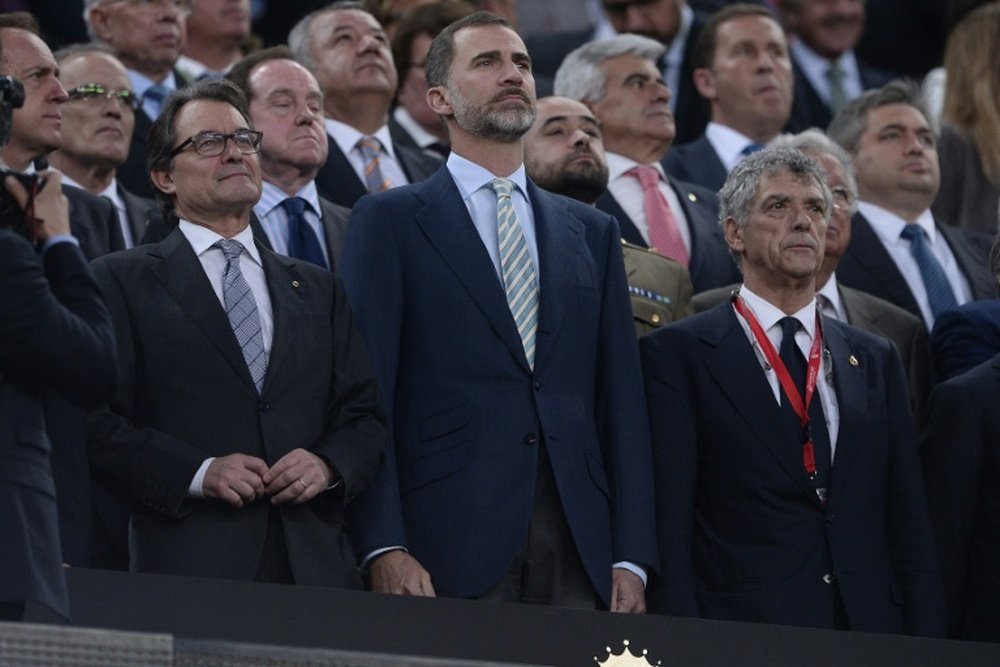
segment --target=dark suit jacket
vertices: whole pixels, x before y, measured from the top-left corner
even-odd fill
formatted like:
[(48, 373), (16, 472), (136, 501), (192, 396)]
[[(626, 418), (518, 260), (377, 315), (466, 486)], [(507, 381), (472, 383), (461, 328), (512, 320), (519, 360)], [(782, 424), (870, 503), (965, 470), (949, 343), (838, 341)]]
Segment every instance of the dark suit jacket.
[[(686, 216), (691, 234), (691, 249), (688, 269), (695, 293), (739, 281), (740, 275), (735, 263), (730, 256), (718, 219), (718, 201), (714, 194), (693, 184), (671, 179), (670, 183), (677, 195)], [(641, 247), (648, 246), (631, 220), (610, 192), (605, 192), (596, 203), (597, 208), (615, 217), (620, 226), (622, 238)]]
[(150, 223), (163, 217), (158, 200), (138, 196), (133, 194), (119, 184), (118, 193), (122, 199), (126, 209), (129, 225), (135, 245), (140, 244)]
[(721, 189), (728, 175), (727, 171), (707, 137), (703, 133), (700, 137), (688, 143), (674, 146), (661, 161), (662, 166), (667, 174), (673, 178), (695, 184), (716, 193)]
[(105, 254), (124, 249), (125, 247), (118, 216), (114, 206), (109, 200), (73, 186), (63, 186), (63, 193), (68, 199), (71, 230), (72, 234), (79, 241), (81, 250), (88, 260), (92, 260)]
[(822, 577), (834, 571), (850, 629), (939, 636), (944, 630), (943, 594), (900, 360), (888, 341), (824, 317), (824, 347), (829, 350), (840, 420), (827, 507), (823, 509), (803, 466), (799, 447), (788, 445), (779, 406), (729, 302), (655, 332), (639, 341), (653, 438), (662, 580), (650, 595), (654, 610), (674, 615), (833, 628), (834, 590)]
[[(910, 288), (868, 221), (861, 213), (853, 215), (851, 241), (837, 267), (837, 277), (842, 284), (864, 291), (903, 308), (923, 320), (922, 314)], [(986, 235), (937, 223), (936, 230), (944, 236), (971, 288), (973, 299), (987, 299), (995, 296), (995, 282), (988, 269), (988, 258), (991, 239)]]
[(957, 377), (938, 385), (931, 395), (928, 421), (921, 438), (921, 450), (932, 521), (936, 532), (948, 599), (950, 637), (1000, 642), (1000, 488), (997, 481), (1000, 474), (1000, 415), (996, 398), (1000, 393), (1000, 360), (998, 356)]
[[(793, 101), (790, 118), (786, 126), (788, 132), (797, 133), (813, 127), (824, 130), (829, 126), (833, 116), (832, 112), (813, 87), (793, 56), (792, 61), (793, 66), (794, 86)], [(863, 91), (880, 87), (897, 77), (893, 73), (869, 67), (859, 60), (858, 65)]]
[(115, 369), (114, 344), (109, 314), (82, 254), (70, 242), (51, 246), (42, 260), (26, 240), (0, 229), (0, 429), (0, 535), (4, 535), (0, 558), (0, 601), (25, 601), (44, 605), (64, 616), (69, 616), (58, 529), (56, 487), (50, 467), (51, 446), (74, 445), (48, 437), (42, 403), (48, 393), (58, 393), (69, 404), (84, 404), (107, 397), (113, 388)]
[(937, 381), (942, 381), (959, 375), (993, 358), (1000, 350), (1000, 301), (993, 299), (967, 303), (955, 309), (942, 313), (936, 320), (931, 336), (931, 344)]
[[(885, 337), (893, 342), (900, 354), (908, 380), (910, 403), (915, 422), (920, 425), (926, 406), (926, 401), (932, 385), (931, 374), (930, 352), (926, 330), (921, 319), (895, 305), (866, 293), (837, 284), (848, 323), (866, 331)], [(696, 295), (693, 300), (695, 312), (703, 312), (730, 298), (732, 293), (739, 285), (733, 284), (726, 287), (710, 290)]]
[[(338, 205), (351, 209), (359, 198), (368, 193), (365, 184), (360, 180), (346, 157), (332, 138), (328, 136), (329, 155), (326, 161), (319, 171), (315, 179), (320, 196)], [(430, 176), (441, 165), (441, 161), (433, 158), (419, 149), (410, 148), (394, 143), (394, 150), (404, 173), (411, 183), (416, 183)]]
[(655, 564), (647, 424), (641, 393), (637, 354), (617, 228), (612, 219), (581, 203), (528, 186), (538, 243), (540, 299), (535, 370), (529, 368), (501, 283), (448, 170), (443, 167), (425, 182), (362, 198), (353, 210), (341, 271), (375, 365), (393, 423), (386, 461), (371, 489), (356, 503), (354, 526), (361, 552), (403, 544), (431, 574), (437, 594), (471, 598), (494, 587), (507, 571), (524, 541), (532, 511), (540, 445), (546, 448), (574, 543), (598, 596), (607, 605), (614, 561)]
[(264, 499), (237, 511), (219, 500), (189, 498), (186, 490), (204, 459), (239, 452), (263, 458), (270, 466), (294, 448), (306, 448), (327, 460), (343, 479), (340, 485), (305, 504), (279, 507), (291, 568), (296, 584), (357, 587), (360, 583), (343, 528), (344, 505), (366, 486), (381, 458), (385, 432), (374, 379), (339, 280), (330, 272), (262, 250), (261, 255), (273, 307), (274, 337), (262, 394), (258, 395), (225, 313), (191, 247), (178, 229), (163, 241), (102, 258), (93, 265), (98, 282), (107, 296), (118, 340), (120, 367), (118, 391), (109, 405), (88, 415), (88, 435), (93, 463), (124, 487), (135, 504), (131, 526), (132, 570), (250, 580), (255, 576), (267, 529), (270, 504)]

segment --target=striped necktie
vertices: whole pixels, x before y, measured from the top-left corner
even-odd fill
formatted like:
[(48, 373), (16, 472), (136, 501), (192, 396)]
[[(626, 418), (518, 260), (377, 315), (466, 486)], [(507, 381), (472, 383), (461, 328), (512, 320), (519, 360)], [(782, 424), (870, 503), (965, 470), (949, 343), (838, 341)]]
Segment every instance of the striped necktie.
[(267, 360), (264, 347), (262, 329), (258, 307), (251, 290), (240, 268), (240, 257), (245, 248), (238, 240), (222, 239), (213, 244), (222, 250), (227, 262), (223, 282), (223, 300), (226, 313), (249, 370), (250, 374), (259, 394), (262, 388), (266, 372)]
[(536, 339), (538, 320), (538, 286), (535, 270), (522, 229), (511, 199), (514, 183), (507, 179), (497, 178), (490, 183), (497, 196), (498, 239), (503, 283), (508, 303), (524, 348), (529, 367), (534, 368)]
[(391, 180), (383, 176), (380, 165), (380, 156), (383, 152), (381, 144), (377, 138), (370, 136), (365, 136), (358, 140), (356, 146), (364, 161), (364, 176), (366, 186), (369, 192), (381, 192), (387, 190), (393, 185)]

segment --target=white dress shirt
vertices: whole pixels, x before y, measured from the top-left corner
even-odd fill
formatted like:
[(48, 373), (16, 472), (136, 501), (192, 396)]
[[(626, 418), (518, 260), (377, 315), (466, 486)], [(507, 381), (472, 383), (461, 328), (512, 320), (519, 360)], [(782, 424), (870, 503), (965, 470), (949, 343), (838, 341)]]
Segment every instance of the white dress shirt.
[[(833, 367), (824, 342), (821, 357), (819, 375), (813, 400), (820, 399), (828, 431), (831, 451), (831, 465), (833, 462), (839, 430), (839, 407), (833, 383)], [(786, 314), (742, 285), (739, 291), (749, 309), (755, 316), (776, 350), (780, 350), (782, 331), (779, 322)], [(795, 341), (804, 358), (808, 359), (813, 341), (816, 334), (816, 309), (815, 300), (811, 300), (807, 306), (792, 315), (800, 322), (801, 326), (795, 336)], [(744, 330), (765, 375), (776, 402), (781, 405), (780, 380), (759, 347), (747, 321), (737, 312), (736, 317)]]
[[(366, 183), (364, 171), (366, 162), (357, 147), (358, 141), (367, 135), (344, 123), (330, 118), (324, 120), (326, 131), (348, 160), (362, 184)], [(379, 167), (384, 178), (388, 178), (391, 182), (393, 187), (409, 183), (396, 154), (387, 124), (371, 135), (379, 141), (382, 147), (382, 151), (379, 157)]]
[(745, 157), (743, 151), (750, 145), (756, 143), (752, 139), (733, 129), (713, 121), (708, 124), (705, 132), (706, 138), (715, 150), (727, 173), (731, 172), (736, 165)]
[[(876, 205), (861, 201), (858, 206), (858, 210), (868, 221), (902, 275), (917, 302), (928, 330), (933, 328), (934, 318), (919, 267), (911, 252), (911, 243), (899, 236), (907, 222), (893, 213)], [(931, 211), (927, 209), (912, 223), (921, 226), (926, 234), (926, 241), (947, 276), (958, 305), (966, 303), (972, 299), (971, 288), (945, 238), (937, 230)]]
[(823, 306), (823, 314), (845, 323), (849, 323), (847, 316), (839, 290), (835, 274), (831, 274), (830, 277), (820, 290), (817, 291), (817, 297), (823, 297), (819, 300)]
[[(629, 217), (646, 244), (650, 245), (649, 232), (644, 203), (644, 191), (640, 182), (635, 176), (627, 175), (628, 170), (640, 165), (635, 161), (621, 155), (608, 152), (606, 156), (609, 172), (608, 190)], [(690, 257), (692, 253), (691, 233), (683, 207), (660, 163), (656, 162), (651, 165), (660, 173), (660, 179), (658, 188), (665, 198), (677, 222), (681, 237)]]
[[(256, 302), (260, 317), (265, 356), (269, 358), (273, 337), (273, 310), (259, 251), (254, 243), (251, 228), (248, 226), (232, 239), (242, 243), (246, 251), (240, 255), (240, 269), (250, 288)], [(223, 283), (227, 262), (220, 248), (213, 247), (216, 242), (225, 238), (206, 227), (181, 219), (178, 227), (194, 251), (224, 311)], [(203, 485), (205, 474), (214, 457), (209, 457), (201, 465), (189, 485), (188, 494), (194, 497), (204, 497)]]
[[(283, 255), (288, 255), (289, 240), (290, 236), (287, 213), (281, 204), (289, 196), (276, 185), (264, 180), (261, 198), (252, 208), (259, 219), (274, 252)], [(309, 182), (294, 196), (304, 199), (308, 204), (303, 214), (306, 222), (315, 235), (328, 266), (331, 266), (326, 243), (326, 236), (321, 220), (322, 209), (320, 207), (319, 198), (314, 180)]]
[(850, 50), (845, 52), (835, 61), (831, 61), (812, 50), (799, 39), (792, 39), (789, 48), (795, 61), (812, 87), (827, 106), (831, 106), (831, 86), (828, 72), (834, 65), (838, 66), (842, 73), (842, 83), (847, 101), (851, 101), (861, 95), (864, 88), (860, 75), (860, 70), (854, 52)]
[[(108, 198), (115, 207), (126, 248), (131, 248), (135, 246), (136, 242), (131, 227), (128, 213), (123, 200), (118, 191), (116, 178), (112, 177), (110, 184), (102, 191), (98, 195)], [(87, 190), (72, 178), (61, 171), (62, 175), (62, 181), (63, 185), (67, 185), (84, 190)]]

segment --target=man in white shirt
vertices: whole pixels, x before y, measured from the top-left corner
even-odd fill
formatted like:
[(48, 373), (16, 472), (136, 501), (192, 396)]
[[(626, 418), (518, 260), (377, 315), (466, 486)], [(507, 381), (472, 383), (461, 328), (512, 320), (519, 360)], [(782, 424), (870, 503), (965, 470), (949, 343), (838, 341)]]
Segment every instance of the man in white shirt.
[(670, 148), (675, 135), (674, 118), (668, 106), (670, 94), (655, 64), (664, 49), (658, 41), (636, 35), (620, 35), (610, 39), (586, 44), (570, 53), (556, 74), (555, 93), (586, 103), (601, 124), (609, 172), (608, 191), (597, 200), (598, 208), (615, 216), (625, 240), (656, 251), (688, 267), (695, 292), (732, 283), (738, 279), (738, 273), (727, 252), (717, 221), (717, 207), (714, 193), (679, 179), (667, 178), (660, 161)]
[(699, 92), (711, 105), (711, 120), (701, 137), (689, 143), (675, 147), (663, 160), (664, 169), (671, 175), (717, 192), (735, 165), (747, 155), (763, 147), (780, 133), (788, 120), (792, 103), (793, 78), (787, 43), (783, 30), (767, 8), (755, 5), (739, 4), (719, 10), (706, 24), (700, 35), (695, 54), (694, 80)]
[(309, 14), (299, 21), (289, 35), (289, 45), (297, 59), (313, 72), (323, 93), (326, 131), (329, 136), (329, 156), (316, 178), (320, 195), (339, 205), (351, 208), (364, 193), (378, 192), (424, 179), (437, 169), (441, 162), (419, 150), (397, 145), (392, 141), (388, 126), (388, 113), (397, 88), (398, 78), (389, 47), (388, 37), (379, 22), (359, 2), (338, 2)]
[(987, 262), (991, 240), (988, 236), (942, 224), (934, 218), (929, 208), (939, 190), (940, 178), (935, 135), (919, 103), (919, 92), (914, 86), (895, 81), (880, 89), (869, 91), (849, 104), (835, 117), (827, 133), (849, 153), (857, 172), (860, 201), (853, 222), (851, 243), (841, 260), (837, 273), (842, 283), (876, 295), (922, 318), (930, 332), (938, 314), (974, 299), (992, 298), (994, 285)]

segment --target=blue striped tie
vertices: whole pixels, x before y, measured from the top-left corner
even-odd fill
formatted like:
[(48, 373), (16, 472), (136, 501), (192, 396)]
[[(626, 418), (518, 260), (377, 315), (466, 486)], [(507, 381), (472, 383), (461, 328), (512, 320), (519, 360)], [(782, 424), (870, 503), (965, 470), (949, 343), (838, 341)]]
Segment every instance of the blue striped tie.
[(260, 394), (266, 371), (267, 360), (264, 348), (262, 330), (258, 308), (251, 290), (241, 270), (239, 261), (244, 248), (240, 242), (230, 239), (221, 239), (214, 244), (223, 252), (227, 262), (223, 283), (223, 298), (225, 310), (249, 370), (252, 380)]
[(507, 179), (497, 178), (490, 183), (497, 196), (498, 238), (502, 277), (508, 303), (523, 345), (528, 364), (533, 370), (538, 319), (538, 286), (534, 267), (523, 232), (511, 199), (513, 182)]
[(923, 228), (914, 223), (905, 225), (901, 233), (901, 237), (910, 241), (910, 251), (916, 262), (924, 284), (932, 313), (935, 319), (944, 311), (958, 306), (953, 290), (943, 269), (933, 254), (927, 242)]

